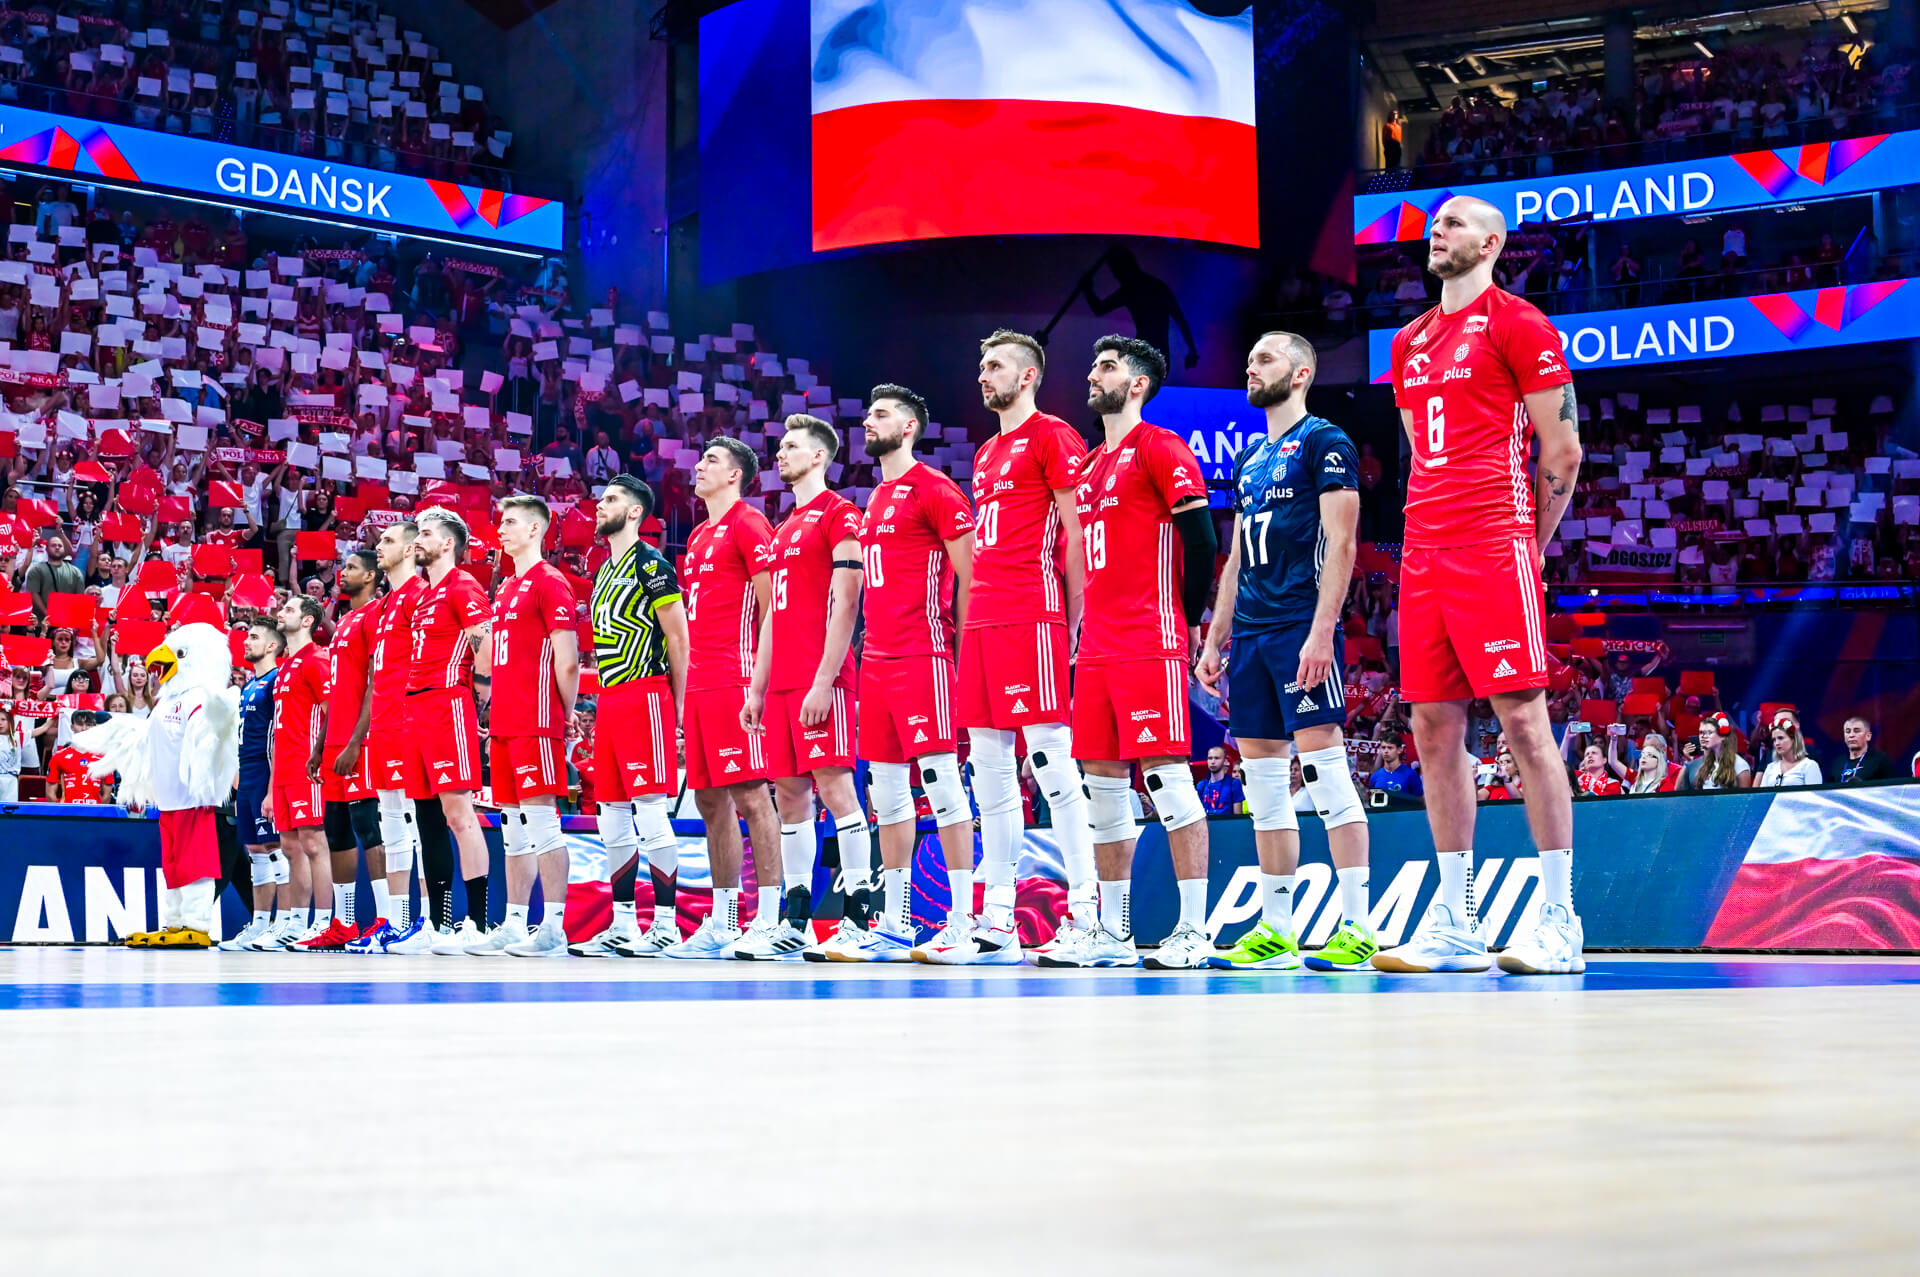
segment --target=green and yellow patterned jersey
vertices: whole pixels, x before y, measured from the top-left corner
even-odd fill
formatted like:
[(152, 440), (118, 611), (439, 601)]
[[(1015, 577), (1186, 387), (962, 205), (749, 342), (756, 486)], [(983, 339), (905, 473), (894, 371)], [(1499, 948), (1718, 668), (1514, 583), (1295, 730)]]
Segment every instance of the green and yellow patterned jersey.
[(596, 573), (591, 596), (591, 617), (600, 686), (609, 687), (645, 678), (667, 676), (669, 669), (664, 638), (656, 617), (659, 607), (682, 600), (675, 572), (666, 557), (643, 541), (638, 541), (624, 553), (609, 559)]

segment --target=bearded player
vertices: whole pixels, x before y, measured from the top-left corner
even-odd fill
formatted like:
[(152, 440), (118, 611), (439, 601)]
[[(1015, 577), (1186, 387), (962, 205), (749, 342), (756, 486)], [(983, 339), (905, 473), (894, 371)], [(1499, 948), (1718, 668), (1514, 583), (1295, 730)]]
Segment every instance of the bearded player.
[[(274, 933), (284, 947), (297, 947), (327, 932), (332, 921), (331, 870), (323, 831), (324, 815), (320, 768), (324, 736), (324, 709), (328, 694), (329, 656), (315, 641), (313, 634), (325, 615), (319, 601), (307, 595), (292, 595), (280, 606), (275, 618), (286, 648), (275, 682), (274, 748), (271, 757), (271, 805), (273, 820), (290, 863), (293, 910)], [(312, 911), (311, 926), (303, 925), (309, 907)]]
[[(655, 494), (643, 480), (623, 473), (609, 481), (596, 507), (597, 532), (608, 540), (610, 555), (597, 571), (590, 600), (602, 728), (593, 733), (593, 773), (612, 904), (612, 923), (606, 931), (569, 947), (576, 956), (652, 957), (681, 940), (676, 914), (678, 845), (671, 823), (671, 803), (678, 784), (676, 735), (687, 682), (689, 644), (686, 611), (673, 567), (660, 552), (640, 538), (640, 529), (655, 508)], [(643, 935), (636, 921), (637, 870), (644, 854), (654, 897), (651, 925)]]
[(1085, 549), (1085, 602), (1073, 710), (1072, 744), (1086, 775), (1100, 894), (1099, 925), (1040, 959), (1044, 966), (1130, 966), (1138, 961), (1131, 936), (1130, 893), (1135, 840), (1131, 777), (1136, 764), (1166, 835), (1180, 899), (1177, 925), (1145, 964), (1155, 969), (1203, 969), (1214, 949), (1205, 928), (1209, 843), (1206, 818), (1192, 775), (1187, 666), (1199, 645), (1199, 624), (1210, 597), (1217, 541), (1200, 464), (1182, 438), (1141, 418), (1144, 406), (1157, 392), (1167, 371), (1165, 355), (1137, 337), (1108, 336), (1095, 344), (1087, 406), (1101, 417), (1105, 437), (1082, 464), (1076, 501)]
[(755, 851), (757, 885), (777, 910), (781, 878), (778, 822), (768, 793), (765, 736), (748, 716), (748, 697), (758, 649), (767, 641), (771, 601), (771, 526), (759, 510), (745, 502), (741, 491), (758, 473), (758, 456), (740, 440), (722, 437), (708, 441), (695, 468), (694, 491), (705, 505), (708, 518), (689, 535), (682, 577), (686, 590), (690, 640), (690, 660), (684, 714), (686, 777), (705, 825), (713, 880), (713, 909), (694, 934), (660, 952), (661, 957), (683, 959), (731, 957), (731, 946), (740, 939), (739, 898), (743, 852), (739, 824), (745, 818)]
[(463, 517), (437, 505), (420, 512), (412, 548), (416, 563), (426, 570), (426, 586), (412, 614), (412, 641), (406, 699), (405, 782), (408, 795), (423, 807), (435, 800), (458, 847), (459, 866), (467, 892), (468, 917), (458, 927), (433, 942), (431, 952), (442, 956), (462, 954), (485, 938), (488, 928), (488, 854), (472, 798), (481, 783), (480, 746), (474, 685), (487, 680), (490, 660), (490, 603), (480, 582), (459, 567), (470, 537)]
[(1299, 859), (1299, 826), (1291, 792), (1291, 765), (1297, 748), (1303, 782), (1325, 827), (1345, 920), (1326, 945), (1303, 962), (1317, 971), (1365, 968), (1378, 948), (1369, 921), (1369, 841), (1364, 809), (1352, 780), (1345, 745), (1344, 642), (1340, 627), (1357, 547), (1359, 508), (1358, 459), (1350, 437), (1330, 422), (1306, 412), (1305, 397), (1318, 367), (1314, 348), (1298, 335), (1269, 331), (1255, 343), (1247, 363), (1248, 404), (1265, 412), (1267, 432), (1245, 446), (1234, 461), (1235, 528), (1209, 634), (1196, 671), (1203, 684), (1216, 689), (1223, 670), (1223, 650), (1232, 639), (1229, 726), (1239, 747), (1261, 876), (1261, 918), (1228, 953), (1210, 958), (1210, 966), (1238, 970), (1298, 969), (1303, 964), (1293, 920), (1293, 887)]
[(926, 402), (906, 386), (884, 384), (873, 388), (864, 424), (866, 448), (879, 473), (860, 527), (866, 629), (859, 676), (858, 753), (869, 764), (869, 794), (878, 820), (884, 905), (867, 926), (862, 917), (870, 911), (867, 860), (853, 861), (842, 841), (848, 908), (839, 930), (806, 956), (815, 961), (905, 961), (911, 956), (915, 934), (910, 905), (910, 874), (917, 824), (912, 767), (938, 813), (938, 834), (949, 870), (972, 870), (974, 830), (957, 753), (954, 712), (955, 645), (971, 570), (973, 518), (965, 495), (949, 476), (917, 461), (912, 452), (928, 419)]
[[(1528, 821), (1540, 859), (1540, 904), (1532, 930), (1501, 954), (1501, 969), (1521, 975), (1584, 971), (1582, 928), (1571, 899), (1572, 796), (1548, 720), (1541, 549), (1553, 535), (1571, 499), (1582, 458), (1575, 397), (1559, 334), (1535, 307), (1493, 285), (1492, 272), (1506, 239), (1505, 219), (1493, 205), (1471, 197), (1454, 197), (1433, 215), (1428, 270), (1443, 280), (1442, 301), (1399, 332), (1391, 346), (1395, 396), (1414, 456), (1407, 494), (1400, 605), (1403, 698), (1414, 704), (1413, 725), (1423, 764), (1425, 800), (1440, 872), (1440, 894), (1413, 940), (1372, 959), (1381, 971), (1485, 971), (1491, 964), (1470, 903), (1475, 794), (1471, 757), (1462, 746), (1471, 698), (1490, 699), (1522, 777)], [(1535, 430), (1540, 434), (1537, 474), (1527, 476), (1526, 461)]]
[[(1078, 628), (1085, 570), (1074, 493), (1086, 444), (1069, 424), (1035, 409), (1035, 396), (1044, 372), (1044, 354), (1037, 340), (1002, 329), (982, 340), (978, 380), (984, 405), (998, 417), (999, 432), (977, 451), (972, 481), (976, 507), (972, 567), (960, 656), (960, 723), (968, 729), (975, 795), (980, 811), (986, 910), (977, 923), (972, 914), (972, 873), (949, 868), (953, 905), (946, 927), (914, 955), (940, 965), (1003, 960), (1019, 945), (1013, 914), (1022, 809), (1014, 746), (1021, 733), (1064, 851), (1072, 923), (1090, 929), (1097, 921), (1093, 851), (1081, 778), (1068, 728), (1070, 634)], [(935, 821), (953, 820), (936, 802)]]
[(821, 418), (798, 413), (785, 418), (786, 431), (776, 454), (777, 473), (793, 492), (795, 506), (773, 534), (769, 642), (758, 655), (748, 701), (748, 720), (763, 730), (781, 826), (780, 855), (785, 888), (786, 920), (779, 925), (764, 888), (754, 926), (734, 948), (734, 957), (759, 960), (799, 960), (811, 942), (805, 931), (812, 915), (811, 884), (818, 853), (813, 796), (815, 789), (834, 820), (849, 890), (867, 886), (871, 868), (870, 834), (854, 785), (854, 664), (851, 648), (862, 582), (859, 509), (826, 486), (827, 468), (840, 449), (839, 434)]
[[(351, 942), (384, 926), (390, 904), (370, 753), (363, 747), (371, 725), (372, 706), (368, 691), (377, 616), (377, 556), (368, 549), (350, 551), (337, 568), (337, 582), (350, 607), (336, 625), (328, 651), (330, 670), (321, 771), (325, 835), (331, 860), (334, 916), (330, 928), (301, 947), (308, 949), (342, 951)], [(361, 847), (365, 848), (374, 907), (364, 926), (357, 925), (355, 892)]]

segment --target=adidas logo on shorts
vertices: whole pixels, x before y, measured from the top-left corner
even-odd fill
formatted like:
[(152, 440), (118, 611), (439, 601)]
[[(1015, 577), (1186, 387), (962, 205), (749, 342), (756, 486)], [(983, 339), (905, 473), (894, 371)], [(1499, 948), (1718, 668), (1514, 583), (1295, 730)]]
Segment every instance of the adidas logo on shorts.
[(1511, 677), (1515, 675), (1516, 671), (1509, 661), (1503, 658), (1495, 668), (1492, 676), (1496, 678)]
[(1319, 708), (1310, 696), (1304, 696), (1296, 707), (1296, 713), (1307, 713), (1316, 711)]
[(916, 732), (914, 739), (914, 743), (923, 743), (928, 739), (924, 729)]
[(1029, 712), (1025, 704), (1023, 699), (1017, 699), (1014, 701), (1011, 712), (1018, 714), (1023, 714)]
[(1136, 739), (1136, 743), (1146, 743), (1153, 742), (1155, 738), (1151, 730), (1143, 728)]
[(729, 760), (725, 770), (726, 773), (734, 773), (740, 770), (739, 764), (735, 761)]
[(451, 778), (447, 773), (443, 772), (437, 776), (436, 783), (442, 784), (451, 783)]
[(817, 758), (824, 757), (824, 751), (816, 744), (812, 749), (809, 755), (810, 758)]

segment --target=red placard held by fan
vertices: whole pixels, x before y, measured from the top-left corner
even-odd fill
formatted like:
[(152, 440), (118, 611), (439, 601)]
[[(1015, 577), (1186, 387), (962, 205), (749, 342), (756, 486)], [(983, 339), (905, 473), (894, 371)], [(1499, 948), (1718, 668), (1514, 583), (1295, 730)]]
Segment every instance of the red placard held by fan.
[(337, 547), (335, 533), (327, 530), (314, 531), (301, 531), (296, 533), (295, 544), (296, 558), (302, 561), (331, 561), (335, 555)]
[(263, 574), (253, 572), (237, 574), (234, 580), (230, 600), (232, 606), (261, 611), (272, 605), (275, 589)]
[(97, 601), (92, 595), (81, 593), (63, 593), (55, 592), (48, 595), (46, 617), (50, 627), (71, 628), (82, 634), (91, 632), (97, 611)]
[(0, 586), (0, 626), (31, 625), (34, 621), (31, 596), (24, 593), (15, 593)]
[(158, 499), (158, 514), (161, 522), (175, 523), (189, 521), (192, 517), (191, 499), (183, 496), (167, 496)]
[(49, 638), (42, 636), (18, 635), (0, 636), (0, 651), (4, 651), (8, 664), (35, 667), (44, 665), (50, 655), (51, 643)]
[(73, 465), (71, 473), (75, 480), (85, 483), (108, 483), (111, 477), (105, 467), (96, 461), (84, 460)]
[(117, 511), (109, 511), (103, 515), (99, 526), (102, 540), (109, 542), (135, 544), (142, 538), (143, 529), (139, 520), (132, 515)]
[(214, 480), (209, 483), (209, 505), (213, 508), (243, 508), (246, 504), (242, 485), (236, 481)]
[(263, 570), (263, 550), (256, 548), (236, 548), (231, 551), (233, 558), (235, 574), (260, 574)]
[(170, 591), (178, 587), (178, 573), (174, 566), (163, 559), (147, 559), (141, 566), (134, 580), (144, 590), (158, 592)]
[(233, 553), (227, 546), (215, 544), (201, 544), (194, 547), (192, 554), (193, 569), (199, 575), (205, 577), (226, 577), (234, 572)]
[(138, 656), (143, 658), (163, 643), (167, 630), (165, 622), (148, 619), (129, 619), (116, 622), (112, 631), (115, 653), (120, 656)]
[(18, 500), (16, 507), (16, 517), (34, 529), (58, 522), (59, 517), (50, 500), (24, 497)]
[(120, 509), (131, 515), (144, 517), (155, 514), (161, 500), (157, 491), (149, 487), (129, 484), (121, 487), (116, 499)]

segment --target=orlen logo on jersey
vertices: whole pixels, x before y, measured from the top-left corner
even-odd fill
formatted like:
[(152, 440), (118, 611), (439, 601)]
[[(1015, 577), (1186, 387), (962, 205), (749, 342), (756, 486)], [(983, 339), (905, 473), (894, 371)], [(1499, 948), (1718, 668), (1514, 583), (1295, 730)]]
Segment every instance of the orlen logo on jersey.
[[(1416, 374), (1422, 371), (1431, 360), (1431, 356), (1424, 352), (1418, 352), (1409, 356), (1405, 363), (1404, 368), (1407, 374)], [(1419, 339), (1424, 341), (1424, 335)]]
[(1560, 352), (1550, 349), (1540, 351), (1538, 358), (1539, 372), (1545, 374), (1555, 373), (1562, 370)]

